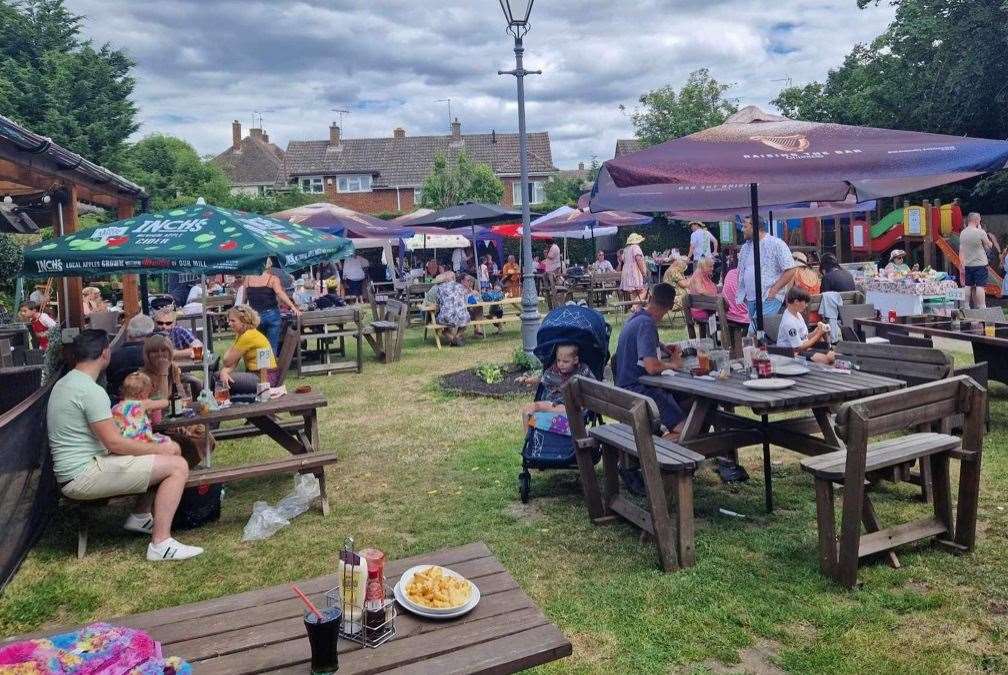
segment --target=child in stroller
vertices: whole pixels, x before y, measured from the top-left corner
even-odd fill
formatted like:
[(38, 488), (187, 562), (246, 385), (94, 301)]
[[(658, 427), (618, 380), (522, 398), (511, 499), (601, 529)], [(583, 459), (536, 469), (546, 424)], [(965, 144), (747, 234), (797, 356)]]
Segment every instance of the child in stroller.
[(536, 391), (535, 402), (522, 408), (522, 421), (528, 426), (522, 453), (523, 470), (519, 476), (519, 492), (523, 503), (528, 503), (531, 479), (530, 469), (576, 469), (576, 459), (563, 400), (563, 387), (575, 374), (602, 380), (605, 366), (609, 358), (610, 327), (599, 313), (589, 308), (575, 305), (564, 305), (553, 310), (545, 317), (537, 334), (536, 356), (543, 365), (543, 376)]

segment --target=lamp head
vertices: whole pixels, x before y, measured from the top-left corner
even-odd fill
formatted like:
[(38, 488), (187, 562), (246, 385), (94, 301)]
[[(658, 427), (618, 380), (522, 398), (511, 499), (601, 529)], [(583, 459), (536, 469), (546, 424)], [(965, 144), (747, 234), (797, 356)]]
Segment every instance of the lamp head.
[(525, 35), (529, 29), (529, 18), (535, 0), (498, 0), (508, 25), (508, 32), (519, 38)]

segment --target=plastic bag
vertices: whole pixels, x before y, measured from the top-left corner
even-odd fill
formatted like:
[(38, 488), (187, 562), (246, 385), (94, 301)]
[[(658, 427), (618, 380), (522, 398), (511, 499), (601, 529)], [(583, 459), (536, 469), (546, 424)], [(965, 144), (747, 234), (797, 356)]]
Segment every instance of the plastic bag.
[(294, 478), (294, 490), (280, 500), (275, 508), (263, 501), (256, 501), (253, 506), (253, 512), (244, 529), (242, 541), (262, 540), (270, 537), (281, 528), (290, 524), (291, 520), (308, 510), (314, 500), (320, 496), (320, 486), (317, 477), (312, 474), (297, 474)]
[(320, 489), (319, 482), (316, 476), (312, 474), (296, 474), (294, 478), (294, 490), (278, 502), (276, 509), (282, 517), (290, 520), (300, 515), (308, 510), (314, 500), (320, 497)]
[(242, 541), (262, 540), (268, 538), (281, 528), (290, 524), (289, 520), (281, 516), (278, 511), (263, 501), (256, 501), (253, 506), (253, 512), (244, 529)]

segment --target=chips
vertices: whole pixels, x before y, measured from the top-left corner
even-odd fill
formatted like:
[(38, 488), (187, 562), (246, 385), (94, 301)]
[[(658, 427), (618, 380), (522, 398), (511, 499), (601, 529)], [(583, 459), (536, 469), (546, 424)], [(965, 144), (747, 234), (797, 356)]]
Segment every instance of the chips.
[(471, 595), (471, 582), (446, 574), (443, 568), (436, 566), (431, 566), (414, 574), (408, 585), (404, 588), (406, 597), (412, 602), (425, 607), (436, 609), (448, 609), (462, 606), (468, 601)]

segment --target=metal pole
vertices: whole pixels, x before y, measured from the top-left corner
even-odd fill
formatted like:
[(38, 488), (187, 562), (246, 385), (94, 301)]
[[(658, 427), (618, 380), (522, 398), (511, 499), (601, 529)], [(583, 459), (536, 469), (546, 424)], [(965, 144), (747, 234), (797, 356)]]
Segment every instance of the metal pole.
[(755, 323), (757, 338), (763, 338), (763, 295), (759, 245), (760, 241), (760, 235), (758, 205), (758, 186), (755, 182), (750, 184), (752, 231), (752, 249), (754, 272), (754, 283), (756, 295), (755, 307), (756, 311)]
[(532, 236), (530, 224), (530, 197), (527, 193), (528, 189), (528, 157), (525, 112), (524, 76), (528, 74), (539, 74), (539, 71), (526, 71), (523, 66), (523, 54), (524, 50), (521, 32), (516, 32), (514, 39), (514, 49), (516, 66), (513, 71), (498, 71), (498, 74), (510, 74), (516, 76), (517, 88), (519, 137), (519, 151), (522, 203), (522, 301), (521, 308), (523, 349), (531, 355), (536, 345), (536, 335), (540, 321), (539, 309), (532, 262)]

